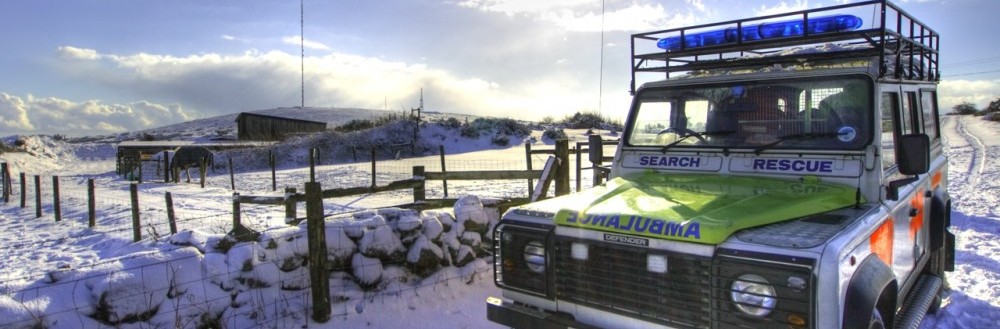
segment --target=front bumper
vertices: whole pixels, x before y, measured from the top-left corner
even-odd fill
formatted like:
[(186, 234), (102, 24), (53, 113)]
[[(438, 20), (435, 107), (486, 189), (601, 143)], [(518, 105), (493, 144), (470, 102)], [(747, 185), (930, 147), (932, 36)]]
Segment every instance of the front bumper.
[(575, 321), (571, 315), (563, 313), (552, 313), (518, 304), (496, 297), (490, 297), (486, 299), (487, 305), (487, 318), (496, 323), (513, 328), (565, 329), (567, 328), (596, 329), (600, 328)]

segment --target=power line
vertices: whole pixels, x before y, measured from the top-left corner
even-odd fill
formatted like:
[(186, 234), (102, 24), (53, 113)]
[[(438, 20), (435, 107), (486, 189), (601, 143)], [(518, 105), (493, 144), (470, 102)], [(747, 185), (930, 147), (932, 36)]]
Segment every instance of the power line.
[(942, 64), (945, 68), (949, 68), (963, 66), (982, 64), (986, 64), (996, 62), (1000, 62), (1000, 56), (996, 56), (998, 57), (994, 57), (975, 59), (952, 63), (944, 63)]
[(954, 77), (961, 76), (978, 75), (983, 74), (996, 73), (1000, 72), (1000, 70), (990, 70), (992, 71), (974, 72), (970, 73), (956, 74), (945, 75), (942, 77)]

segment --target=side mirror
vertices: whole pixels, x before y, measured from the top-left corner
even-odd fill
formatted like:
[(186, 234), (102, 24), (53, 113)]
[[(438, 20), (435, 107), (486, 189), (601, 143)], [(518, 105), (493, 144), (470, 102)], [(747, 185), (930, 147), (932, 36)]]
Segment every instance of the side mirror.
[(927, 173), (929, 169), (930, 156), (929, 155), (929, 137), (925, 134), (910, 134), (901, 136), (897, 150), (897, 162), (900, 173), (904, 175), (918, 175)]
[[(901, 136), (896, 153), (899, 172), (904, 175), (910, 176), (914, 176), (927, 173), (929, 169), (930, 156), (929, 155), (929, 137), (925, 134), (910, 134)], [(886, 191), (888, 200), (898, 200), (899, 196), (898, 190), (902, 187), (917, 181), (917, 177), (910, 177), (889, 182)]]
[(603, 141), (600, 135), (596, 134), (588, 135), (588, 140), (589, 160), (591, 163), (600, 164), (603, 162)]

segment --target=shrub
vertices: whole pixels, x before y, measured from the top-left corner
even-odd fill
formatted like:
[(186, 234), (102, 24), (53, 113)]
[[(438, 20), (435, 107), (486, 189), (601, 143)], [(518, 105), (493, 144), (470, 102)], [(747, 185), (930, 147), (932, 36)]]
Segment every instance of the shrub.
[(573, 115), (564, 118), (562, 124), (566, 127), (572, 129), (582, 129), (595, 128), (611, 130), (621, 129), (622, 125), (620, 122), (614, 121), (595, 113), (582, 113), (578, 112)]
[(565, 130), (554, 127), (550, 127), (545, 129), (542, 136), (545, 138), (552, 140), (568, 139), (568, 135), (563, 131)]
[(457, 129), (463, 126), (463, 123), (456, 118), (452, 117), (448, 117), (448, 118), (440, 122), (440, 124), (444, 127), (451, 129)]
[(953, 111), (950, 113), (961, 115), (970, 115), (975, 114), (979, 112), (975, 104), (968, 102), (964, 102), (953, 107)]
[(461, 128), (461, 133), (460, 131), (461, 136), (469, 138), (478, 138), (479, 136), (479, 132), (475, 127), (475, 126), (467, 124), (463, 124)]
[(372, 120), (366, 119), (353, 119), (343, 125), (335, 127), (333, 130), (344, 133), (358, 131), (384, 126), (398, 119), (398, 115), (393, 114), (382, 116), (383, 117), (378, 117)]
[(465, 137), (474, 138), (478, 138), (481, 134), (493, 132), (499, 135), (523, 137), (529, 135), (531, 131), (528, 126), (512, 119), (504, 118), (477, 118), (470, 123), (463, 125), (461, 135)]
[(507, 135), (501, 134), (496, 134), (491, 140), (492, 144), (499, 146), (505, 146), (509, 145), (510, 139)]

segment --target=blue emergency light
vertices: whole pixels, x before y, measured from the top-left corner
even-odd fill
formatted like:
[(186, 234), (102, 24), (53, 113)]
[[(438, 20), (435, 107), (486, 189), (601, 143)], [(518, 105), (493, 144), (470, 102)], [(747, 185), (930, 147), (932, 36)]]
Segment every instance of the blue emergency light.
[[(746, 26), (742, 26), (742, 42), (804, 35), (804, 21), (800, 19), (770, 23), (763, 23)], [(855, 30), (862, 26), (862, 19), (852, 15), (834, 15), (807, 19), (808, 31), (810, 35)], [(732, 27), (724, 29), (684, 35), (684, 48), (691, 48), (718, 45), (736, 42), (739, 37), (736, 28)], [(657, 46), (663, 50), (672, 51), (681, 49), (681, 36), (662, 38), (657, 41)]]

